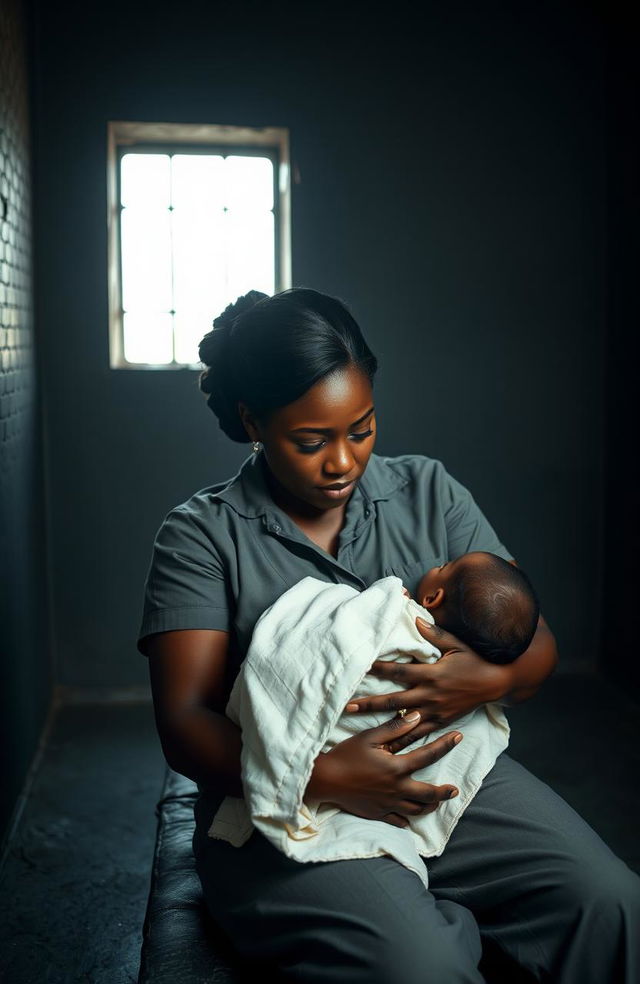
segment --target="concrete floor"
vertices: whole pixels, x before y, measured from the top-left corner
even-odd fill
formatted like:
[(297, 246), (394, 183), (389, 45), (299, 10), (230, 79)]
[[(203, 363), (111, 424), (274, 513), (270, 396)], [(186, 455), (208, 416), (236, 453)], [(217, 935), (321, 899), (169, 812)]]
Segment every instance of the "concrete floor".
[(63, 706), (57, 713), (45, 751), (1, 873), (0, 898), (0, 981), (4, 984), (129, 984), (137, 979), (142, 925), (148, 893), (156, 827), (154, 807), (159, 797), (164, 773), (164, 760), (155, 729), (152, 704)]
[[(0, 877), (0, 982), (7, 984), (120, 984), (136, 981), (156, 827), (154, 808), (161, 789), (164, 765), (150, 704), (63, 705), (57, 712), (23, 812), (8, 847)], [(640, 773), (640, 747), (636, 738), (640, 706), (623, 692), (596, 676), (555, 676), (533, 700), (508, 710), (513, 735), (509, 752), (565, 797), (629, 865), (640, 872), (640, 845), (636, 834), (640, 815), (640, 793), (633, 778)]]

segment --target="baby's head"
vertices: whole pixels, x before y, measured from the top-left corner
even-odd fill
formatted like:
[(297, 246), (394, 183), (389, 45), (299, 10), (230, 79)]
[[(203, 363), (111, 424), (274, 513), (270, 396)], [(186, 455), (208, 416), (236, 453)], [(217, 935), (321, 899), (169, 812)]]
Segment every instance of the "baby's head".
[(531, 585), (523, 571), (496, 555), (485, 552), (471, 552), (428, 571), (419, 583), (416, 600), (431, 613), (437, 625), (459, 638), (485, 659), (494, 663), (510, 663), (528, 648), (536, 629), (539, 615), (539, 603)]

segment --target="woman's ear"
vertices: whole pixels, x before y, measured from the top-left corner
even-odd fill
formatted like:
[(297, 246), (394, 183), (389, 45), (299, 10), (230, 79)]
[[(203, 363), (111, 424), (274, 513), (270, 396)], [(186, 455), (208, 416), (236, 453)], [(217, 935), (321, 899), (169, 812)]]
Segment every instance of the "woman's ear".
[(240, 402), (238, 404), (238, 412), (249, 437), (251, 441), (260, 441), (261, 439), (258, 427), (255, 418), (248, 408), (244, 403)]
[(438, 587), (432, 592), (426, 594), (423, 598), (419, 599), (420, 604), (429, 611), (437, 608), (444, 602), (445, 594), (443, 587)]

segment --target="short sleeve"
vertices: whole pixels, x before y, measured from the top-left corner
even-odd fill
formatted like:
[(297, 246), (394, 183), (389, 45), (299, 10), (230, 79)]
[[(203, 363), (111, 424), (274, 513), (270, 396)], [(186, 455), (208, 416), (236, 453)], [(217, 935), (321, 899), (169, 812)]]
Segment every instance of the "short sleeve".
[(509, 550), (502, 544), (494, 530), (476, 503), (469, 491), (445, 471), (443, 477), (444, 487), (442, 491), (447, 537), (448, 560), (453, 560), (465, 553), (472, 551), (486, 551), (497, 555), (507, 560), (513, 559)]
[(219, 553), (204, 529), (186, 510), (176, 507), (165, 518), (155, 537), (150, 565), (145, 583), (143, 613), (137, 643), (138, 650), (146, 656), (143, 644), (144, 637), (154, 633), (179, 629), (205, 629), (229, 631), (231, 619), (224, 565)]

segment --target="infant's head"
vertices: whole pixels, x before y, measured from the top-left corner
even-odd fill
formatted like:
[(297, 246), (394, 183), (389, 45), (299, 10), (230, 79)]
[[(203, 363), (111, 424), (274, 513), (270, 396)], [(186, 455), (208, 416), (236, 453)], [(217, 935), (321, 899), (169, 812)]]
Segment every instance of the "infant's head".
[(493, 663), (510, 663), (528, 648), (536, 629), (539, 615), (539, 604), (530, 582), (523, 571), (496, 555), (485, 552), (471, 552), (426, 572), (419, 585), (416, 596), (417, 601), (430, 612), (437, 624), (463, 641), (481, 656)]

